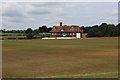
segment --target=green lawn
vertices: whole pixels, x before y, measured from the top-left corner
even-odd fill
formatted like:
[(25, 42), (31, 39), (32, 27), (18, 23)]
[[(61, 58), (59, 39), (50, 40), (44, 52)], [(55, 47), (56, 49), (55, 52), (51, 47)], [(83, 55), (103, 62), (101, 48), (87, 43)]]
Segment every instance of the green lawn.
[(83, 33), (82, 36), (84, 38), (86, 38), (87, 33)]
[(24, 36), (26, 34), (24, 33), (0, 33), (0, 35), (4, 35), (11, 36), (18, 36), (16, 35), (20, 36)]
[[(56, 76), (82, 74), (100, 73), (109, 72), (117, 72), (118, 70), (118, 43), (117, 38), (83, 38), (83, 39), (63, 40), (3, 40), (3, 46), (2, 44), (3, 52), (3, 78), (14, 77), (37, 77)], [(116, 74), (101, 74), (103, 75), (99, 75), (77, 76), (68, 76), (73, 78), (80, 77), (89, 77), (108, 78), (115, 78), (119, 76)]]

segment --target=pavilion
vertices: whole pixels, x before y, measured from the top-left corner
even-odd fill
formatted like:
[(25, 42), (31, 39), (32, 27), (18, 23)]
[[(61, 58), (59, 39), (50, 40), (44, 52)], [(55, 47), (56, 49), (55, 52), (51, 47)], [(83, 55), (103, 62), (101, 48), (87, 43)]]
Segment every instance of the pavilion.
[(82, 34), (83, 30), (79, 28), (81, 27), (77, 26), (71, 25), (73, 26), (62, 25), (62, 22), (60, 22), (60, 26), (53, 26), (53, 29), (49, 32), (51, 32), (51, 37), (71, 37), (82, 38)]

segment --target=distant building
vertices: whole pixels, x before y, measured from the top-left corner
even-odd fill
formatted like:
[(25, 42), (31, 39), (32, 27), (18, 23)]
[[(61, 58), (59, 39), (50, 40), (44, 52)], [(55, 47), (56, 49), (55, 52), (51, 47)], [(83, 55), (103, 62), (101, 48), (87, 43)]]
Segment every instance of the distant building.
[(62, 25), (62, 22), (60, 22), (60, 26), (53, 26), (53, 29), (50, 31), (52, 35), (50, 36), (53, 37), (71, 37), (82, 38), (82, 33), (83, 31), (79, 28), (81, 27), (77, 26), (71, 25), (73, 26)]

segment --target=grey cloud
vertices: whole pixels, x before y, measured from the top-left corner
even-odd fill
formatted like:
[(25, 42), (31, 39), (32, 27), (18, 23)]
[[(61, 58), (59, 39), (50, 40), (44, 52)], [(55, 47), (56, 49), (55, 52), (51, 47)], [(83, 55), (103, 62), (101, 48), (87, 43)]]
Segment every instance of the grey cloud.
[[(100, 24), (102, 22), (112, 23), (116, 24), (116, 11), (115, 11), (112, 9), (117, 9), (116, 3), (82, 3), (71, 3), (65, 2), (67, 3), (59, 2), (61, 3), (53, 2), (47, 2), (47, 3), (40, 2), (38, 3), (17, 3), (17, 5), (12, 5), (13, 6), (11, 7), (7, 7), (7, 9), (3, 11), (3, 17), (2, 19), (6, 29), (8, 28), (15, 29), (25, 29), (29, 27), (27, 26), (32, 26), (31, 28), (35, 29), (44, 24), (47, 24), (47, 26), (59, 25), (59, 22), (62, 21), (63, 23), (64, 24), (69, 25), (76, 24), (80, 26), (82, 25), (84, 26), (89, 25)], [(11, 6), (11, 5), (7, 4), (4, 6)], [(15, 27), (8, 27), (10, 26), (17, 26)], [(112, 10), (114, 15), (110, 15), (112, 14)], [(19, 27), (19, 26), (23, 26), (24, 27)], [(109, 18), (110, 17), (112, 18)]]
[(40, 7), (43, 6), (41, 7), (45, 6), (43, 7), (48, 6), (52, 6), (61, 5), (61, 3), (55, 2), (39, 2), (41, 3), (33, 2), (35, 3), (31, 3), (30, 5), (36, 7)]
[(23, 17), (24, 15), (24, 9), (21, 7), (23, 6), (16, 3), (16, 4), (9, 3), (11, 4), (6, 3), (8, 4), (2, 4), (2, 16), (13, 17)]
[(41, 15), (50, 14), (50, 12), (46, 10), (41, 10), (43, 11), (37, 10), (32, 10), (27, 13), (29, 13), (35, 15)]
[[(31, 2), (28, 6), (28, 11), (27, 12), (31, 14), (38, 15), (42, 15), (51, 14), (54, 13), (52, 14), (57, 13), (57, 14), (62, 13), (59, 11), (61, 11), (59, 7), (60, 7), (60, 3), (52, 2), (47, 2), (43, 3), (32, 3), (31, 5)], [(59, 6), (58, 7), (58, 5), (59, 5)]]
[(24, 15), (20, 12), (12, 10), (8, 10), (8, 11), (2, 13), (2, 16), (15, 17), (23, 17)]

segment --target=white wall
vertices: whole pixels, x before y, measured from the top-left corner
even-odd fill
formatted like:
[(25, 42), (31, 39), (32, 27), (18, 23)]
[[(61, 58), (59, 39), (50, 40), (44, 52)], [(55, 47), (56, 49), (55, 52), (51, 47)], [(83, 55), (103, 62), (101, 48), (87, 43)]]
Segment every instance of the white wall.
[(81, 38), (81, 33), (76, 33), (76, 38)]

